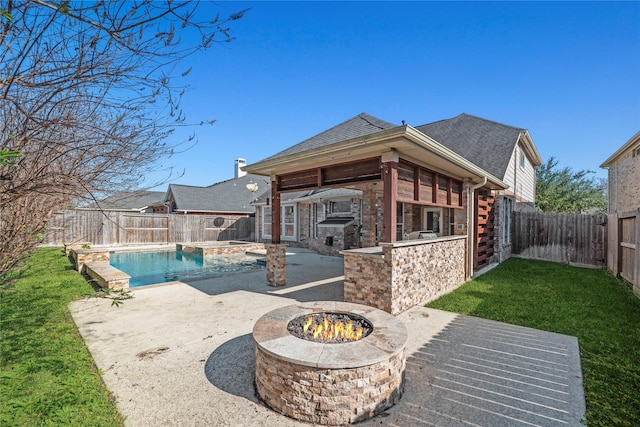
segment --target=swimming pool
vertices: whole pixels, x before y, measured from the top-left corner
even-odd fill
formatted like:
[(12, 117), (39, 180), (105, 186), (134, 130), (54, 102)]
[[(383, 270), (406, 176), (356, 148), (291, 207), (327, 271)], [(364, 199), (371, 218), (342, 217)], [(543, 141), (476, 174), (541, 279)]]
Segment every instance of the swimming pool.
[(180, 280), (185, 280), (219, 276), (232, 273), (259, 270), (265, 268), (265, 264), (259, 261), (259, 257), (245, 254), (236, 254), (209, 256), (204, 256), (176, 251), (156, 251), (152, 252), (110, 252), (110, 265), (126, 273), (131, 276), (129, 287), (135, 287), (158, 283)]

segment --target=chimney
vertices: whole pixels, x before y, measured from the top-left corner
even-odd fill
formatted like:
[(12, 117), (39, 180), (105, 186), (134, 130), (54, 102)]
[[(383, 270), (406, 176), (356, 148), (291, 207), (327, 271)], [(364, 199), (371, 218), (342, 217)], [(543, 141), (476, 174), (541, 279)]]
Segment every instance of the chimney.
[(242, 158), (237, 158), (235, 161), (235, 173), (234, 178), (239, 178), (245, 176), (247, 173), (241, 170), (242, 167), (246, 166), (246, 160)]

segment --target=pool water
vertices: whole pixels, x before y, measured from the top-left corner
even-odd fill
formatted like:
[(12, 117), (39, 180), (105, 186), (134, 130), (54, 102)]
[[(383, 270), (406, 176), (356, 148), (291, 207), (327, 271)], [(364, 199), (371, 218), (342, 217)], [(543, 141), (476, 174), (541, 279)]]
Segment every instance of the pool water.
[(193, 254), (188, 254), (177, 251), (159, 251), (155, 252), (116, 252), (110, 253), (110, 265), (126, 273), (131, 276), (129, 287), (135, 287), (158, 283), (180, 280), (185, 280), (219, 276), (233, 273), (259, 270), (265, 268), (264, 263), (259, 262), (257, 256), (241, 254), (207, 256), (205, 257)]

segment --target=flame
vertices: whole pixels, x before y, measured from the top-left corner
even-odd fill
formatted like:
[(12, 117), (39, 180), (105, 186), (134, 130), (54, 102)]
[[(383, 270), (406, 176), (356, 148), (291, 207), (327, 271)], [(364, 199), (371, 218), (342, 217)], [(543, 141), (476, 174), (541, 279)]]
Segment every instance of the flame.
[(332, 322), (326, 317), (323, 318), (322, 322), (314, 324), (312, 316), (309, 316), (303, 328), (304, 333), (309, 332), (313, 334), (314, 340), (329, 341), (335, 339), (345, 339), (355, 341), (361, 339), (364, 332), (364, 328), (360, 327), (355, 328), (352, 321), (345, 322), (341, 321), (336, 322)]

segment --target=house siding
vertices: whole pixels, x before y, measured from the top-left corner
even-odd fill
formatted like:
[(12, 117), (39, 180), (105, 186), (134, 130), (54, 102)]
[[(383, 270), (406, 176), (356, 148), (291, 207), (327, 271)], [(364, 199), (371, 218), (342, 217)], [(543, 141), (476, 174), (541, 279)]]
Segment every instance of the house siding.
[[(535, 202), (535, 168), (530, 158), (526, 156), (526, 152), (522, 147), (521, 143), (518, 143), (513, 151), (503, 181), (510, 186), (504, 193), (508, 195), (514, 195), (518, 204), (518, 210), (525, 209), (524, 203), (532, 206)], [(525, 153), (525, 165), (523, 169), (520, 165), (520, 152)]]

